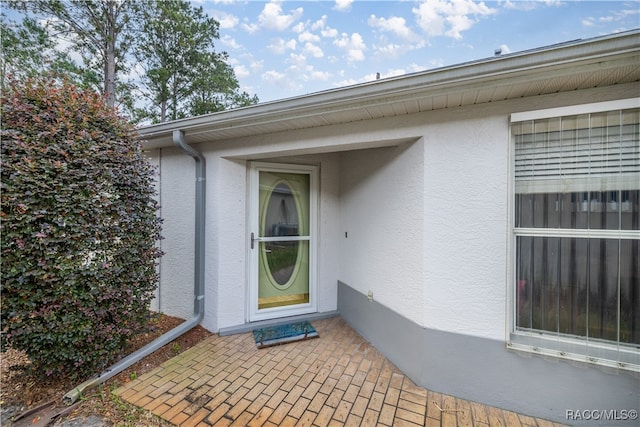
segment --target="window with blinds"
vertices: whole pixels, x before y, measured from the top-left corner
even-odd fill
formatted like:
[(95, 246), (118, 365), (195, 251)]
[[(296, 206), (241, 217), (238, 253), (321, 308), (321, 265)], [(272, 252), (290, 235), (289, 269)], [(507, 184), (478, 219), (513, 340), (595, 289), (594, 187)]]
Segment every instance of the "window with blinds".
[(640, 177), (638, 134), (638, 122), (639, 110), (635, 109), (528, 121), (512, 124), (512, 131), (516, 142), (515, 151), (515, 176), (517, 193), (543, 193), (549, 191), (592, 191), (625, 190), (637, 188)]
[(514, 156), (514, 217), (515, 259), (513, 331), (510, 345), (530, 350), (590, 362), (636, 370), (640, 369), (640, 108), (635, 107), (545, 117), (541, 114), (521, 114), (512, 116), (511, 133)]

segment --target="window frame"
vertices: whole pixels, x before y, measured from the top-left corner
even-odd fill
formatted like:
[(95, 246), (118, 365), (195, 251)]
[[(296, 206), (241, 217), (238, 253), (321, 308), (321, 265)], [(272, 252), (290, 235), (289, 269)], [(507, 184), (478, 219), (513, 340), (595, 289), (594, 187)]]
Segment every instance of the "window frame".
[(617, 110), (640, 108), (640, 97), (632, 98), (512, 113), (508, 121), (509, 143), (509, 179), (508, 228), (509, 234), (507, 276), (507, 319), (505, 333), (506, 348), (511, 350), (612, 368), (640, 372), (640, 344), (630, 344), (582, 337), (573, 337), (565, 335), (518, 329), (516, 323), (517, 298), (516, 291), (517, 253), (517, 236), (550, 237), (574, 237), (618, 239), (640, 239), (640, 230), (620, 230), (578, 229), (560, 229), (516, 227), (515, 209), (516, 189), (516, 168), (515, 141), (513, 140), (512, 125), (516, 123), (533, 120), (551, 119), (568, 116), (599, 113)]

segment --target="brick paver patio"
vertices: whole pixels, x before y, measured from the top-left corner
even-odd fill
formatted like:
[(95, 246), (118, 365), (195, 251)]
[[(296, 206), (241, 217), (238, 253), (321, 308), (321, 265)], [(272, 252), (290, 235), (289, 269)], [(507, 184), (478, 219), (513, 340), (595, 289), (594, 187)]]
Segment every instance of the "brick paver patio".
[(559, 424), (433, 392), (417, 386), (340, 318), (340, 316), (312, 322), (321, 338), (262, 349), (256, 347), (251, 333), (222, 337), (214, 335), (148, 373), (118, 389), (118, 393), (122, 399), (150, 411), (176, 425), (187, 426), (422, 426), (450, 427), (529, 426), (551, 427)]

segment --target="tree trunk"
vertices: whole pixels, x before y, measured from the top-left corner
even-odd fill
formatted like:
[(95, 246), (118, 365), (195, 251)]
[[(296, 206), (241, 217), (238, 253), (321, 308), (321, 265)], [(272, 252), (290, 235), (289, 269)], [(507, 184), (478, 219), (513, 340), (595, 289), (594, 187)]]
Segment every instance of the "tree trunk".
[(115, 47), (117, 35), (117, 16), (115, 1), (113, 0), (108, 0), (105, 4), (106, 9), (105, 12), (107, 23), (105, 28), (106, 32), (104, 51), (105, 58), (104, 69), (104, 94), (106, 102), (109, 107), (114, 107), (116, 100), (115, 80), (116, 68)]
[(178, 109), (178, 99), (177, 95), (178, 91), (177, 78), (175, 75), (172, 77), (172, 81), (171, 104), (171, 120), (175, 120), (177, 119)]

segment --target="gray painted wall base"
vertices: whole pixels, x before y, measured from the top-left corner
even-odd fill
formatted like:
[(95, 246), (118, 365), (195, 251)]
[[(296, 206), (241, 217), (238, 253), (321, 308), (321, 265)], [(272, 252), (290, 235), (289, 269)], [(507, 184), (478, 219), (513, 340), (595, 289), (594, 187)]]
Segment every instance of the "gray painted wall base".
[(339, 311), (331, 311), (329, 312), (315, 313), (268, 320), (247, 323), (240, 325), (222, 328), (219, 329), (219, 336), (225, 336), (243, 333), (250, 332), (256, 329), (261, 328), (280, 325), (289, 323), (305, 321), (311, 321), (334, 317), (339, 315)]
[(424, 328), (394, 312), (343, 283), (338, 281), (338, 312), (349, 324), (417, 384), (430, 390), (505, 409), (566, 424), (579, 425), (636, 426), (639, 420), (567, 420), (567, 411), (616, 410), (640, 410), (640, 379), (637, 374), (626, 371), (604, 372), (598, 368), (584, 364), (573, 364), (563, 360), (545, 358), (507, 350), (503, 342)]

